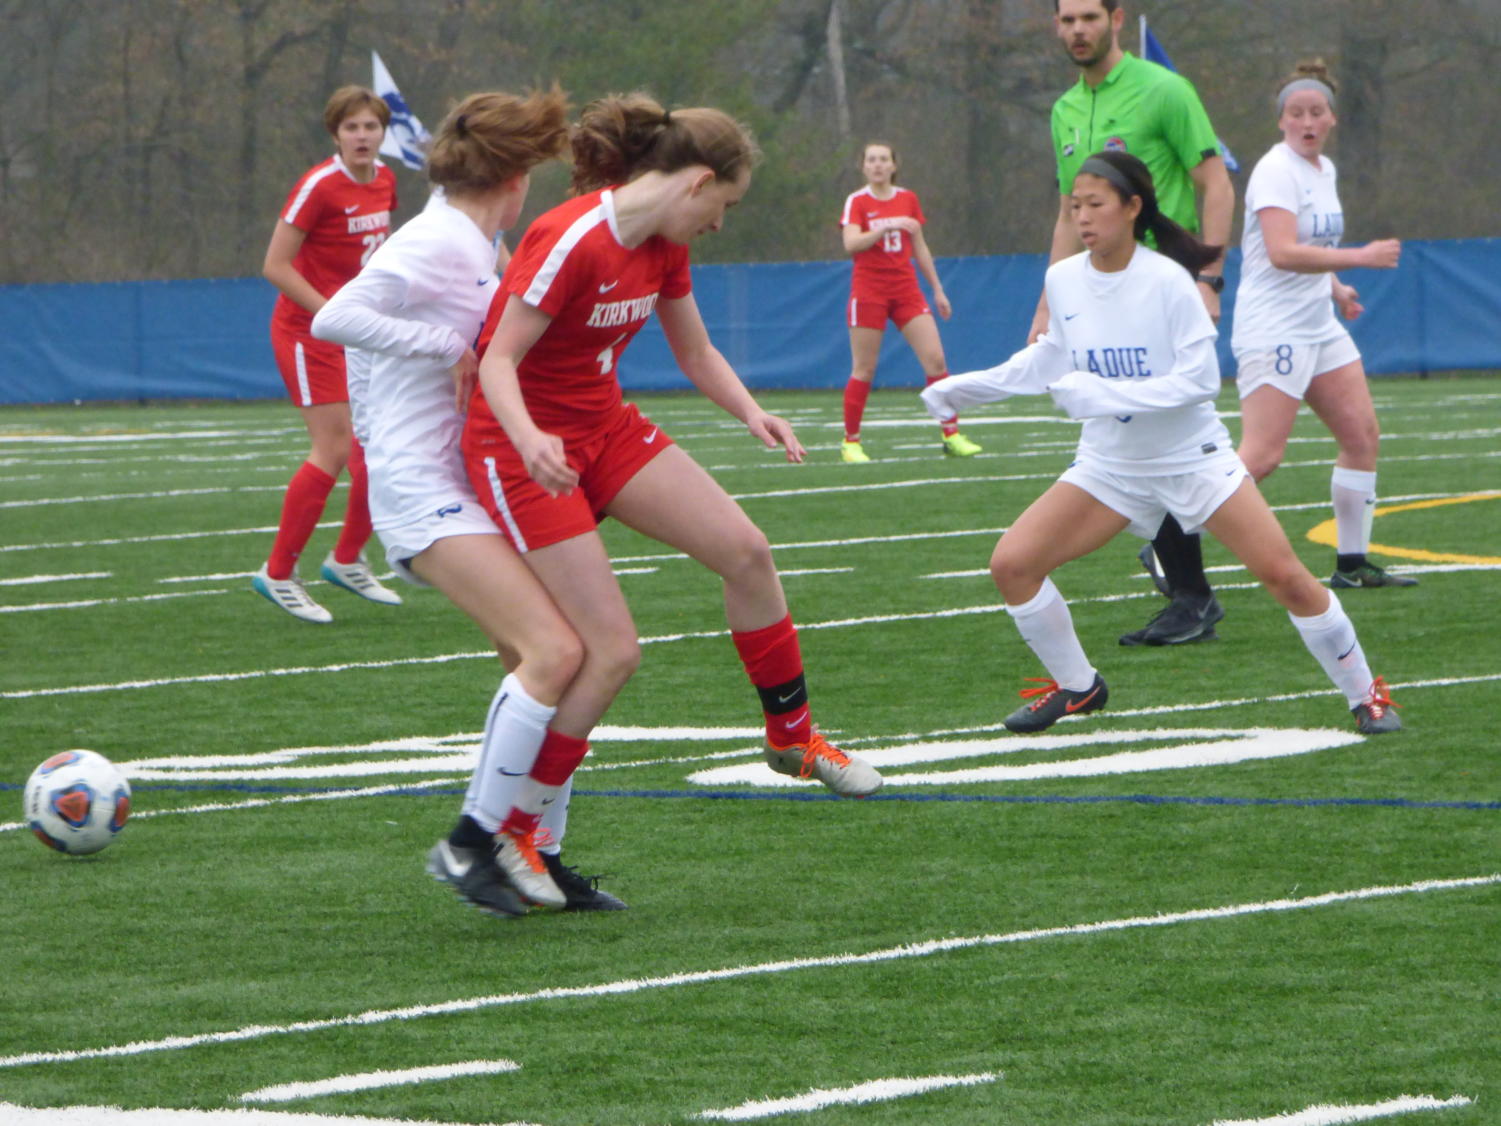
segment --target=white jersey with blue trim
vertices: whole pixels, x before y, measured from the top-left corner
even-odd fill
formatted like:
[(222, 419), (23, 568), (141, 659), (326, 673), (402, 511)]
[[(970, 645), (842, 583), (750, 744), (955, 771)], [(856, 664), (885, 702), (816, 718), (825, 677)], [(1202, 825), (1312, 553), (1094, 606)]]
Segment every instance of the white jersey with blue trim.
[(1280, 208), (1296, 217), (1298, 245), (1337, 247), (1343, 234), (1344, 223), (1334, 164), (1321, 155), (1317, 167), (1293, 151), (1285, 142), (1279, 142), (1256, 164), (1246, 190), (1241, 275), (1236, 292), (1232, 346), (1236, 352), (1265, 350), (1284, 345), (1318, 344), (1344, 334), (1335, 313), (1329, 272), (1305, 273), (1280, 269), (1270, 262), (1258, 213), (1265, 208)]
[(468, 216), (438, 197), (386, 241), (360, 273), (321, 309), (314, 321), (313, 335), (370, 353), (368, 376), (351, 387), (353, 413), (359, 420), (369, 473), (372, 522), (377, 530), (410, 523), (455, 494), (473, 496), (458, 447), (464, 420), (455, 405), (455, 391), (450, 369), (475, 341), (498, 287), (493, 244)]
[(950, 377), (931, 386), (922, 396), (934, 417), (951, 417), (963, 408), (1016, 395), (1048, 393), (1073, 418), (1084, 421), (1076, 457), (1122, 475), (1159, 475), (1189, 472), (1232, 443), (1213, 405), (1221, 383), (1215, 344), (1217, 333), (1189, 274), (1180, 264), (1138, 243), (1125, 270), (1104, 274), (1091, 266), (1088, 251), (1060, 261), (1048, 270), (1045, 286), (1050, 313), (1049, 329), (1038, 341), (994, 369)]

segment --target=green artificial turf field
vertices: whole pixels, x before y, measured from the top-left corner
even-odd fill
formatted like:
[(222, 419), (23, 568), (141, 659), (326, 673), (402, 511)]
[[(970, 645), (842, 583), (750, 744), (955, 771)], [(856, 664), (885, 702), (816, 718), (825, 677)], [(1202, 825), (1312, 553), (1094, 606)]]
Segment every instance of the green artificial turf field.
[[(1215, 642), (1157, 650), (1116, 645), (1161, 605), (1128, 536), (1056, 574), (1086, 648), (1110, 685), (1110, 708), (1023, 740), (999, 727), (1037, 666), (1001, 608), (985, 567), (997, 535), (1067, 464), (1078, 431), (1041, 400), (1014, 400), (965, 420), (983, 455), (946, 460), (911, 391), (878, 391), (866, 419), (867, 466), (839, 463), (838, 392), (765, 394), (812, 449), (808, 464), (788, 467), (699, 397), (643, 397), (642, 407), (722, 482), (770, 537), (801, 635), (815, 717), (837, 743), (871, 756), (889, 780), (877, 799), (839, 802), (801, 784), (777, 785), (758, 755), (759, 708), (726, 636), (717, 581), (694, 563), (614, 524), (604, 530), (644, 642), (644, 657), (578, 775), (564, 857), (630, 903), (630, 912), (495, 920), (466, 907), (422, 872), (425, 849), (451, 826), (499, 669), (477, 630), (436, 592), (400, 586), (406, 604), (384, 608), (310, 581), (335, 623), (303, 625), (248, 590), (306, 436), (289, 406), (268, 404), (0, 409), (0, 1122), (112, 1123), (100, 1110), (32, 1117), (31, 1107), (258, 1108), (293, 1126), (356, 1117), (435, 1123), (644, 1126), (707, 1121), (1210, 1126), (1336, 1105), (1444, 1124), (1501, 1123), (1501, 766), (1493, 727), (1501, 708), (1501, 382), (1479, 377), (1374, 384), (1384, 435), (1374, 561), (1420, 577), (1420, 587), (1341, 592), (1374, 668), (1392, 685), (1407, 731), (1364, 740), (1280, 610), (1215, 543), (1205, 553), (1227, 614)], [(20, 789), (37, 762), (72, 746), (104, 752), (131, 777), (135, 813), (118, 842), (92, 859), (44, 850), (20, 823)], [(1282, 468), (1263, 486), (1301, 555), (1323, 577), (1333, 441), (1305, 410)], [(342, 485), (302, 563), (310, 579), (336, 536)]]

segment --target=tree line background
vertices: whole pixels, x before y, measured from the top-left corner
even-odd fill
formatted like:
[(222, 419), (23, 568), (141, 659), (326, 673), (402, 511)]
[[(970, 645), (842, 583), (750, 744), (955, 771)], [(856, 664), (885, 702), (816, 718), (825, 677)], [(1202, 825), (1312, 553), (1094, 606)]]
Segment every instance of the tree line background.
[[(750, 194), (720, 234), (697, 245), (698, 261), (781, 261), (842, 257), (836, 222), (844, 195), (862, 184), (855, 166), (864, 139), (890, 140), (902, 158), (901, 181), (919, 192), (929, 219), (928, 241), (939, 256), (1045, 251), (1058, 200), (1047, 126), (1050, 105), (1078, 75), (1053, 36), (1050, 0), (222, 0), (0, 0), (0, 284), (256, 275), (279, 208), (296, 177), (332, 150), (319, 118), (326, 96), (342, 83), (370, 83), (369, 50), (378, 49), (415, 112), (432, 129), (456, 98), (479, 89), (514, 89), (559, 79), (578, 105), (603, 93), (646, 88), (669, 106), (716, 104), (751, 124), (766, 155)], [(1178, 68), (1195, 82), (1219, 133), (1242, 162), (1238, 195), (1255, 160), (1277, 139), (1272, 92), (1297, 57), (1322, 54), (1341, 84), (1334, 141), (1349, 239), (1477, 237), (1497, 234), (1496, 72), (1501, 49), (1501, 0), (1158, 0), (1144, 11)], [(523, 222), (565, 196), (566, 171), (558, 165), (537, 174)], [(421, 174), (398, 167), (402, 219), (416, 212), (426, 193)], [(1138, 6), (1128, 3), (1125, 47), (1136, 51)]]

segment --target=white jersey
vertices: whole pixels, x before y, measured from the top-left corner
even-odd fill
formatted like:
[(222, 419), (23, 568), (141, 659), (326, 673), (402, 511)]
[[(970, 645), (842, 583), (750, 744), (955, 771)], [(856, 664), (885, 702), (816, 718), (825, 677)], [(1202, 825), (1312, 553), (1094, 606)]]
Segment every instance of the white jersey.
[(372, 522), (377, 530), (406, 525), (457, 498), (473, 499), (458, 446), (464, 422), (454, 402), (455, 390), (449, 369), (475, 341), (498, 286), (493, 245), (469, 217), (438, 198), (382, 244), (359, 275), (326, 304), (314, 320), (313, 335), (372, 353), (367, 377), (351, 386), (351, 405), (366, 449)]
[(1303, 273), (1278, 269), (1268, 258), (1259, 215), (1260, 209), (1277, 207), (1296, 216), (1298, 244), (1335, 248), (1343, 235), (1344, 224), (1334, 164), (1320, 154), (1318, 168), (1297, 154), (1284, 142), (1279, 142), (1260, 159), (1251, 175), (1246, 192), (1242, 268), (1235, 301), (1232, 346), (1235, 352), (1267, 350), (1283, 345), (1318, 344), (1344, 332), (1334, 313), (1329, 272)]
[(1165, 475), (1192, 471), (1232, 445), (1213, 404), (1221, 383), (1215, 344), (1217, 333), (1189, 274), (1181, 265), (1140, 244), (1125, 270), (1102, 274), (1090, 264), (1088, 251), (1060, 261), (1048, 270), (1045, 287), (1050, 313), (1049, 329), (1038, 341), (994, 369), (950, 377), (929, 387), (922, 395), (933, 417), (951, 417), (963, 408), (1016, 395), (1048, 393), (1073, 418), (1084, 420), (1077, 459), (1124, 476)]

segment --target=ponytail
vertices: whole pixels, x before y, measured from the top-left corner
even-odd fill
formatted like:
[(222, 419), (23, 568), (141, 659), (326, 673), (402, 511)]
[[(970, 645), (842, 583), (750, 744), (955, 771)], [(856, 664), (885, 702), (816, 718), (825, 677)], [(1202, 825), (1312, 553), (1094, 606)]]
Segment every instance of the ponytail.
[(695, 164), (708, 167), (719, 181), (735, 181), (761, 157), (747, 127), (720, 110), (705, 107), (668, 110), (649, 95), (640, 91), (629, 94), (608, 96), (586, 105), (572, 135), (573, 190), (580, 194), (614, 184), (622, 184), (649, 170), (670, 173)]
[(485, 191), (530, 170), (533, 166), (560, 155), (568, 144), (567, 96), (556, 83), (549, 91), (532, 90), (524, 97), (501, 92), (472, 93), (452, 109), (437, 130), (428, 153), (427, 170), (430, 181), (450, 192)]

